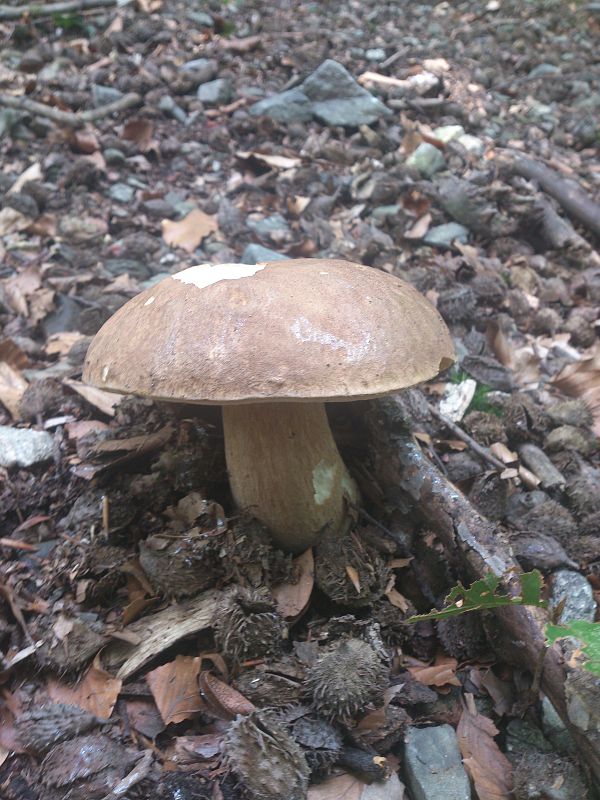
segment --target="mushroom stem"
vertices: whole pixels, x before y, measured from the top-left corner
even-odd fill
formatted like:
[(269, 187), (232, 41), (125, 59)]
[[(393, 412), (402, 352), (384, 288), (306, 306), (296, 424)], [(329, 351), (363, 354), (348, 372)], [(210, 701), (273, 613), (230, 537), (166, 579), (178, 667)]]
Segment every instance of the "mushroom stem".
[(270, 403), (223, 406), (226, 459), (233, 496), (238, 507), (246, 509), (265, 524), (279, 547), (292, 552), (301, 552), (316, 543), (326, 525), (338, 530), (342, 526), (346, 513), (345, 497), (357, 503), (358, 491), (341, 458), (329, 426), (324, 403)]

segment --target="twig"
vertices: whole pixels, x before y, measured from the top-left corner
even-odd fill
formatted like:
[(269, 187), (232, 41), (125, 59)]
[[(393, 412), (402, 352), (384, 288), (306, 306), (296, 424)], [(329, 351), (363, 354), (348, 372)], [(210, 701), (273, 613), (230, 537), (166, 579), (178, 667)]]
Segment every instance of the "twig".
[(13, 540), (9, 538), (2, 537), (0, 540), (0, 547), (4, 547), (14, 549), (27, 551), (34, 552), (38, 550), (37, 546), (24, 542), (17, 540)]
[(64, 2), (59, 2), (47, 4), (35, 3), (29, 5), (11, 6), (0, 6), (0, 20), (15, 20), (25, 16), (32, 18), (37, 17), (49, 16), (56, 14), (80, 11), (96, 8), (100, 8), (113, 6), (117, 4), (117, 0), (64, 0)]
[(428, 404), (430, 412), (452, 432), (456, 436), (467, 444), (475, 452), (490, 464), (496, 468), (502, 471), (506, 470), (506, 465), (501, 461), (491, 454), (489, 450), (479, 444), (468, 434), (452, 421), (441, 413), (432, 405)]
[(33, 100), (26, 97), (0, 94), (0, 107), (6, 107), (29, 113), (33, 115), (47, 118), (61, 125), (65, 125), (72, 128), (82, 128), (86, 122), (90, 122), (113, 113), (141, 104), (141, 97), (135, 93), (129, 93), (115, 101), (97, 108), (79, 113), (67, 112)]
[(504, 150), (503, 154), (510, 160), (510, 164), (513, 171), (525, 178), (536, 181), (543, 190), (558, 201), (568, 214), (578, 220), (597, 236), (600, 237), (600, 206), (581, 187), (576, 181), (564, 178), (544, 164), (533, 159), (527, 157), (516, 151)]

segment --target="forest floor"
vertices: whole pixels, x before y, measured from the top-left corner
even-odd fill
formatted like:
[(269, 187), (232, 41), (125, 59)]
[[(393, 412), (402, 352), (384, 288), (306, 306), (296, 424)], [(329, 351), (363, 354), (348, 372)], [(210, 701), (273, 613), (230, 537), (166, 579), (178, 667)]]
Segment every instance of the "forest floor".
[[(548, 0), (447, 3), (208, 2), (89, 0), (57, 10), (0, 5), (0, 797), (15, 800), (258, 798), (387, 799), (591, 797), (590, 763), (531, 674), (504, 653), (480, 614), (408, 625), (406, 618), (441, 606), (449, 589), (469, 577), (447, 551), (426, 513), (376, 476), (377, 449), (347, 403), (330, 411), (341, 451), (367, 498), (350, 540), (322, 544), (296, 558), (274, 549), (260, 524), (235, 512), (227, 487), (221, 423), (216, 408), (192, 411), (109, 394), (82, 383), (81, 370), (90, 339), (122, 304), (160, 279), (194, 264), (319, 257), (359, 262), (406, 279), (435, 304), (453, 333), (458, 363), (438, 379), (395, 399), (428, 460), (497, 531), (498, 540), (525, 570), (541, 570), (547, 602), (558, 620), (596, 621), (600, 587), (600, 255), (600, 119), (599, 4)], [(566, 724), (597, 748), (599, 681), (581, 670), (567, 683)]]

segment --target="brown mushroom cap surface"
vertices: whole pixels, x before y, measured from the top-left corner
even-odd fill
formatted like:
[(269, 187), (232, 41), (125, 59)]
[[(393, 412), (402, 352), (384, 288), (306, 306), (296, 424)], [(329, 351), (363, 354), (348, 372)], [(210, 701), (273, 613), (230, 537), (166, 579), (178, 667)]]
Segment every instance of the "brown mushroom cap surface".
[(450, 334), (436, 309), (408, 283), (376, 269), (339, 260), (299, 259), (256, 264), (197, 265), (173, 275), (133, 298), (108, 320), (95, 337), (88, 352), (83, 375), (85, 381), (106, 390), (198, 404), (216, 404), (330, 400), (340, 401), (384, 395), (428, 380), (452, 363), (454, 357)]

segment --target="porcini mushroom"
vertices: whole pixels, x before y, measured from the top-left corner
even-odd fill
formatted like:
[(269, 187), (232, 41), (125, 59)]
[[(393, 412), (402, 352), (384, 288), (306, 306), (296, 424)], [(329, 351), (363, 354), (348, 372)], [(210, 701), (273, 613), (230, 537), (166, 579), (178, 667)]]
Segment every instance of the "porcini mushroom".
[(278, 546), (297, 553), (314, 544), (325, 526), (341, 527), (346, 513), (345, 496), (356, 503), (358, 492), (340, 456), (328, 424), (324, 402), (365, 399), (389, 394), (432, 378), (454, 361), (450, 334), (436, 309), (410, 285), (384, 272), (358, 264), (326, 259), (298, 259), (255, 264), (198, 265), (174, 274), (130, 300), (109, 319), (94, 338), (86, 357), (83, 380), (102, 389), (180, 403), (222, 405), (227, 467), (234, 500), (266, 524)]

